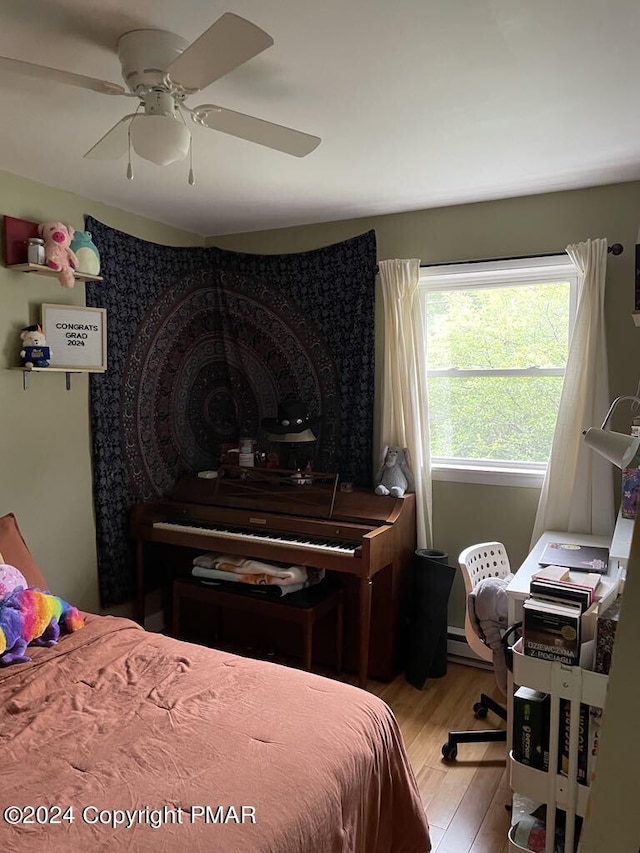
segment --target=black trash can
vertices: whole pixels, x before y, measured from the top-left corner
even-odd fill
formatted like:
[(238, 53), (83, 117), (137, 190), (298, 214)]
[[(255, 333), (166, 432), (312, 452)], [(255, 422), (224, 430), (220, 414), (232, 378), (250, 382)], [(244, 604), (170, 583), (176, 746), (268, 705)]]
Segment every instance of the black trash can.
[(448, 565), (448, 554), (434, 549), (419, 549), (415, 552), (411, 567), (411, 577), (408, 585), (409, 597), (407, 608), (407, 635), (405, 676), (410, 685), (422, 690), (427, 679), (443, 677), (447, 671), (447, 629), (448, 601), (456, 572), (455, 568)]

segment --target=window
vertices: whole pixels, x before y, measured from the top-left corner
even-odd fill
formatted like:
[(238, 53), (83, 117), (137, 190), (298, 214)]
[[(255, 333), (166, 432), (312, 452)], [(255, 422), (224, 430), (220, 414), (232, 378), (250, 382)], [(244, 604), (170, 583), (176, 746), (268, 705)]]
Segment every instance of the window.
[(449, 265), (421, 269), (420, 282), (426, 321), (427, 365), (432, 462), (434, 479), (535, 486), (541, 483), (549, 458), (568, 353), (568, 345), (577, 297), (577, 271), (567, 255), (549, 257)]

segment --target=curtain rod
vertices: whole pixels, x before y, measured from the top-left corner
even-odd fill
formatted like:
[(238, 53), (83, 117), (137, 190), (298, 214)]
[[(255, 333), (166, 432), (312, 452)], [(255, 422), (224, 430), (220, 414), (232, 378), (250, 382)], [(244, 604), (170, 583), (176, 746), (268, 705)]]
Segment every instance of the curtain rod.
[[(428, 263), (420, 264), (420, 268), (426, 268), (438, 266), (458, 265), (464, 263), (470, 264), (479, 263), (490, 263), (500, 261), (504, 261), (525, 260), (533, 258), (538, 258), (553, 257), (566, 254), (563, 250), (557, 252), (520, 256), (496, 258), (476, 259), (464, 261), (454, 261), (435, 263)], [(607, 252), (616, 256), (622, 254), (624, 250), (624, 246), (619, 243), (615, 243), (608, 247)]]

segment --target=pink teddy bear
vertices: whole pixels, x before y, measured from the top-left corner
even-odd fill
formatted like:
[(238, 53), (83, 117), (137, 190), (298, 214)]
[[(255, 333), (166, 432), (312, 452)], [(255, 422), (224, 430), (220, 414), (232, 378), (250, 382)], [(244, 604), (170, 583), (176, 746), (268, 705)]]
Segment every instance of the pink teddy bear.
[(47, 266), (59, 273), (58, 279), (62, 287), (72, 288), (76, 282), (73, 272), (78, 266), (78, 260), (70, 245), (75, 229), (60, 222), (41, 223), (38, 227), (38, 232), (45, 240), (45, 261)]

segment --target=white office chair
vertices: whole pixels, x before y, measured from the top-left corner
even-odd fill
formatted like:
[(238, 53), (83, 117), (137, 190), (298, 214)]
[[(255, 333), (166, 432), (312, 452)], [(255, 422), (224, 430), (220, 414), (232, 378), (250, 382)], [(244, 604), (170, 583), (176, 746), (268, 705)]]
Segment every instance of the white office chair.
[[(499, 542), (487, 542), (468, 547), (461, 552), (458, 559), (464, 582), (466, 600), (480, 580), (490, 577), (504, 578), (510, 574), (510, 564), (504, 545)], [(503, 728), (493, 730), (470, 730), (449, 732), (448, 741), (442, 746), (442, 754), (444, 759), (455, 759), (457, 755), (457, 743), (506, 741), (506, 732)], [(467, 607), (465, 613), (465, 636), (470, 647), (482, 659), (493, 662), (493, 652), (474, 631)], [(474, 704), (473, 710), (477, 719), (485, 719), (489, 710), (503, 720), (507, 719), (507, 709), (485, 694), (481, 694), (480, 701)]]

